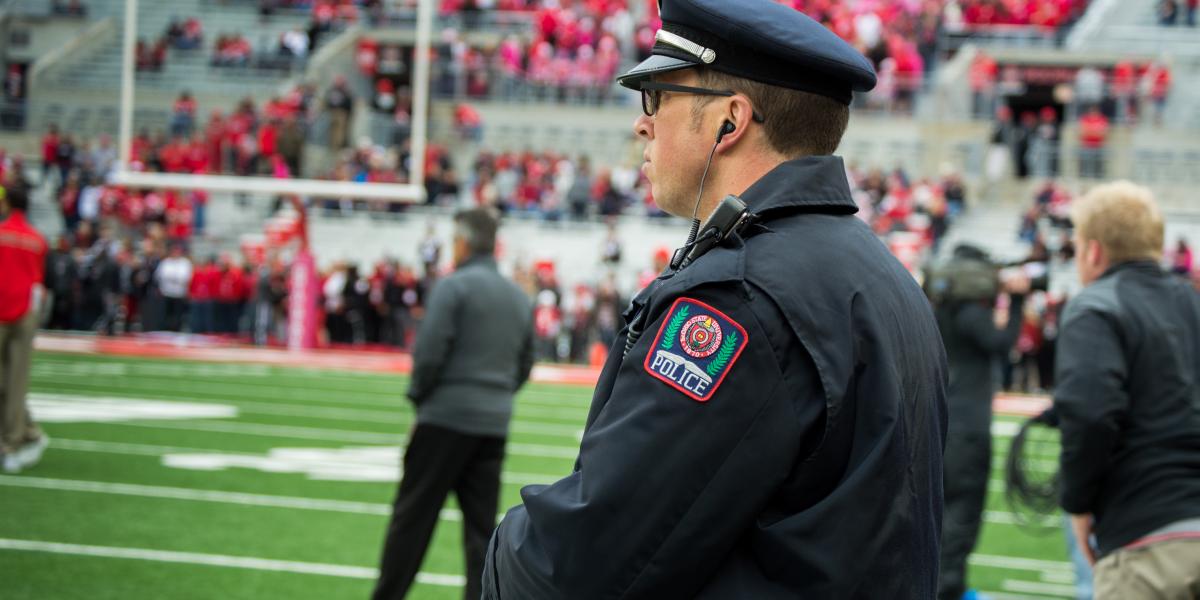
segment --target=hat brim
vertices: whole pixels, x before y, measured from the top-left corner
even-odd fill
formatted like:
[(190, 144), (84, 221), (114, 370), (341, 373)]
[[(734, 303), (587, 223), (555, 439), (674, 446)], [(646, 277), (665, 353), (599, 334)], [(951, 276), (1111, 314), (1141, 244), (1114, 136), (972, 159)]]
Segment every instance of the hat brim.
[(669, 56), (654, 54), (625, 73), (617, 78), (617, 83), (622, 86), (634, 90), (640, 90), (640, 83), (654, 75), (675, 71), (700, 65), (699, 61), (689, 61)]

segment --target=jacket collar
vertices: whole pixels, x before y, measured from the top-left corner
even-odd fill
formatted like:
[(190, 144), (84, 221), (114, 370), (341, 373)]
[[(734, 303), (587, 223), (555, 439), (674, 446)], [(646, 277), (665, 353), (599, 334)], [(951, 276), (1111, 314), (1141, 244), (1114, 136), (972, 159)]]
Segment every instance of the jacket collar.
[(1111, 266), (1103, 272), (1097, 280), (1108, 278), (1122, 271), (1137, 271), (1155, 273), (1159, 273), (1164, 272), (1162, 268), (1155, 260), (1135, 260), (1131, 261), (1121, 262)]
[(487, 268), (494, 270), (498, 270), (497, 260), (494, 257), (485, 255), (476, 255), (467, 259), (456, 268), (456, 270), (477, 266)]
[(840, 157), (828, 155), (806, 157), (782, 163), (764, 176), (743, 193), (741, 197), (752, 213), (766, 217), (769, 213), (777, 211), (798, 212), (815, 212), (839, 214), (854, 214), (859, 210), (852, 198), (843, 162)]

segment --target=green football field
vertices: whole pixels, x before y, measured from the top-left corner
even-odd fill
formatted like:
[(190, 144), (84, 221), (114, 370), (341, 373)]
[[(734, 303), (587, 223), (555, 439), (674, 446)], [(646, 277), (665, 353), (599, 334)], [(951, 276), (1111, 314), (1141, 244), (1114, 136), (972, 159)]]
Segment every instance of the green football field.
[[(7, 599), (252, 598), (368, 598), (398, 475), (399, 448), (413, 420), (402, 376), (275, 367), (43, 353), (35, 357), (30, 396), (35, 416), (53, 439), (40, 465), (17, 475), (0, 475), (0, 596)], [(997, 598), (1071, 597), (1073, 579), (1058, 519), (1034, 528), (1018, 526), (997, 484), (1014, 419), (999, 419), (993, 485), (981, 544), (972, 559), (971, 584)], [(519, 394), (504, 470), (501, 512), (518, 502), (521, 486), (551, 482), (570, 471), (587, 411), (590, 388), (532, 383)], [(447, 504), (411, 599), (461, 598), (462, 572), (460, 518), (452, 498)], [(1045, 445), (1045, 466), (1052, 466), (1054, 447)]]

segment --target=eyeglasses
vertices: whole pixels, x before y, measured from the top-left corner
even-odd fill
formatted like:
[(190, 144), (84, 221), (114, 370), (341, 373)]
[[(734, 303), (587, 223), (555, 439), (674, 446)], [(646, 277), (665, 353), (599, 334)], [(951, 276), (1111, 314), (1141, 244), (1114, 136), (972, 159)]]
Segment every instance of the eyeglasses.
[[(728, 97), (734, 96), (736, 92), (729, 90), (717, 90), (659, 82), (647, 81), (641, 83), (640, 87), (643, 112), (647, 116), (653, 117), (657, 113), (660, 106), (663, 91), (700, 95)], [(764, 117), (755, 110), (752, 114), (753, 121), (760, 123), (766, 122)]]

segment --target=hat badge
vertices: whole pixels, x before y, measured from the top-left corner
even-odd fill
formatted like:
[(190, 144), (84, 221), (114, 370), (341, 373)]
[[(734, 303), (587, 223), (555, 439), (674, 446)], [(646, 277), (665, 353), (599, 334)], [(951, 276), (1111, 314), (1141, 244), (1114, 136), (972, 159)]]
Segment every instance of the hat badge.
[(717, 58), (716, 53), (713, 49), (707, 48), (689, 40), (679, 35), (660, 29), (655, 36), (656, 41), (672, 46), (696, 57), (706, 64), (712, 64)]

